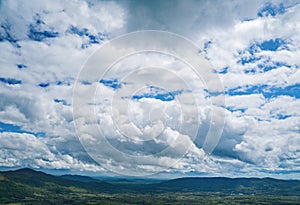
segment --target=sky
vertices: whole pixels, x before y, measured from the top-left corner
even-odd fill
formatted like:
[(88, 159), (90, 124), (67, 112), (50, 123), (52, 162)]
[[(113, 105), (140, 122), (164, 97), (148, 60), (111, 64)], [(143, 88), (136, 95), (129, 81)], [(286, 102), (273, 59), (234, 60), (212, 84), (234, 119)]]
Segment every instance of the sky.
[[(26, 167), (53, 172), (75, 173), (92, 175), (159, 176), (175, 177), (190, 176), (204, 176), (300, 178), (300, 0), (253, 1), (239, 0), (223, 1), (219, 0), (155, 1), (102, 1), (76, 0), (72, 1), (2, 0), (0, 6), (0, 170)], [(188, 59), (200, 66), (200, 75), (183, 59)], [(210, 134), (215, 140), (207, 150), (205, 146)]]

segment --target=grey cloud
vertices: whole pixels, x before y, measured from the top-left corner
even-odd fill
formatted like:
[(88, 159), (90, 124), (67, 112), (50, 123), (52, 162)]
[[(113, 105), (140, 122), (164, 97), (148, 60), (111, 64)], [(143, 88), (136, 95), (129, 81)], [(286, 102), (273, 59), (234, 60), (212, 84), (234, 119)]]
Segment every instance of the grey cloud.
[(127, 8), (127, 31), (132, 31), (146, 29), (155, 29), (173, 32), (189, 37), (195, 40), (202, 34), (216, 31), (233, 25), (238, 20), (251, 19), (256, 17), (258, 9), (263, 5), (263, 2), (258, 0), (252, 1), (238, 1), (236, 0), (232, 1), (212, 0), (214, 1), (206, 0), (191, 0), (187, 1), (173, 0), (160, 1), (160, 0), (149, 1), (145, 0), (137, 1), (132, 1), (118, 2)]

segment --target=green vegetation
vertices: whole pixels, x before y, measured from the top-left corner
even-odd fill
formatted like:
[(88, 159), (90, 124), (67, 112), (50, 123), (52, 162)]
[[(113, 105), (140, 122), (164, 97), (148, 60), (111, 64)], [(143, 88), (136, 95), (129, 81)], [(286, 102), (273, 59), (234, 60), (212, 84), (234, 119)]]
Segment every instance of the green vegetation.
[(150, 184), (132, 183), (116, 183), (112, 184), (108, 183), (88, 177), (76, 176), (57, 177), (28, 169), (23, 169), (12, 172), (4, 172), (0, 173), (0, 204), (56, 204), (99, 204), (103, 205), (110, 204), (112, 205), (117, 204), (176, 204), (180, 205), (187, 204), (300, 204), (300, 181), (293, 181), (277, 180), (268, 178), (264, 179), (256, 179), (252, 178), (248, 179), (210, 178), (186, 178)]

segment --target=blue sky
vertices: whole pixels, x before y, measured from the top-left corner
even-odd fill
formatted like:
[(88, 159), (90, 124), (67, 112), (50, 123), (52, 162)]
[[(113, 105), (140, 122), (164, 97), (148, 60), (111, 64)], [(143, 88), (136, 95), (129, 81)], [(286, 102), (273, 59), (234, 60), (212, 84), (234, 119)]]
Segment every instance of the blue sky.
[[(116, 63), (114, 70), (104, 77), (94, 76), (88, 77), (80, 82), (86, 95), (89, 89), (96, 86), (100, 92), (95, 94), (95, 101), (88, 104), (95, 106), (96, 117), (100, 122), (109, 141), (115, 148), (134, 155), (149, 154), (142, 167), (133, 161), (123, 162), (134, 170), (147, 174), (162, 170), (162, 175), (175, 176), (201, 175), (210, 176), (270, 176), (282, 178), (300, 178), (300, 118), (299, 113), (300, 99), (300, 1), (260, 1), (223, 1), (219, 0), (183, 1), (54, 1), (50, 3), (32, 0), (28, 1), (0, 1), (0, 169), (28, 167), (46, 170), (55, 170), (76, 173), (93, 173), (93, 175), (113, 175), (114, 167), (121, 166), (120, 159), (107, 160), (107, 165), (97, 163), (88, 155), (77, 136), (73, 115), (73, 89), (80, 72), (90, 56), (111, 39), (130, 32), (142, 30), (161, 30), (175, 33), (187, 38), (196, 45), (209, 61), (222, 83), (225, 92), (219, 95), (225, 97), (226, 105), (218, 107), (226, 113), (222, 136), (212, 155), (207, 155), (203, 149), (203, 137), (209, 128), (211, 114), (210, 99), (219, 96), (210, 96), (202, 83), (196, 80), (192, 73), (177, 60), (161, 55), (146, 54)], [(141, 78), (136, 80), (143, 86), (131, 95), (126, 95), (134, 79), (121, 77), (125, 73), (143, 66), (155, 65), (151, 61), (173, 70), (178, 75), (190, 82), (192, 86), (187, 89), (182, 87), (168, 75), (155, 73), (138, 74)], [(199, 108), (190, 112), (199, 112), (199, 132), (194, 140), (188, 130), (196, 123), (191, 120), (190, 126), (180, 127), (180, 107), (178, 99), (184, 99), (182, 103), (189, 103), (189, 93), (196, 93)], [(112, 125), (112, 115), (107, 107), (116, 92), (124, 94), (123, 99), (128, 99), (132, 117), (129, 124), (122, 121), (125, 111), (121, 109), (112, 111), (114, 115), (119, 117), (120, 122), (113, 122), (133, 138), (124, 138)], [(175, 156), (149, 156), (162, 149), (169, 143), (173, 136), (182, 137), (182, 143), (191, 143), (191, 147), (181, 159)], [(163, 89), (155, 85), (143, 82), (146, 78), (151, 82), (156, 79), (170, 83)], [(171, 168), (162, 162), (167, 160), (175, 162)], [(89, 131), (90, 140), (97, 135), (94, 131)], [(153, 141), (148, 139), (159, 133), (160, 137)], [(88, 129), (90, 125), (87, 119), (85, 124)], [(80, 111), (85, 112), (84, 105)], [(103, 168), (111, 166), (110, 170)]]

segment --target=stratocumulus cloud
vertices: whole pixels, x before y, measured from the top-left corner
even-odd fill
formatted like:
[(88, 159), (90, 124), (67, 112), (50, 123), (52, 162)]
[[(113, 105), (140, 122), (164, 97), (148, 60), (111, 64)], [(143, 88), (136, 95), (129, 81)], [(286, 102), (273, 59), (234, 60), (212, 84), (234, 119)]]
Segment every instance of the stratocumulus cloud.
[[(219, 144), (211, 155), (207, 156), (202, 148), (204, 138), (200, 137), (191, 142), (187, 130), (180, 134), (175, 129), (180, 109), (174, 105), (176, 96), (188, 99), (187, 90), (182, 90), (177, 81), (172, 81), (172, 89), (167, 92), (150, 86), (134, 95), (131, 100), (135, 117), (132, 124), (121, 123), (126, 133), (136, 137), (134, 146), (110, 129), (105, 130), (106, 134), (111, 137), (110, 142), (128, 153), (134, 153), (136, 147), (141, 148), (140, 138), (150, 139), (155, 132), (159, 133), (164, 126), (159, 119), (151, 126), (146, 127), (149, 114), (153, 110), (162, 108), (166, 110), (165, 118), (171, 119), (161, 138), (161, 145), (147, 144), (147, 149), (143, 149), (147, 154), (160, 149), (176, 135), (182, 137), (182, 143), (191, 144), (189, 151), (180, 161), (168, 156), (147, 159), (147, 165), (138, 168), (145, 171), (161, 170), (157, 166), (165, 167), (165, 160), (174, 160), (174, 165), (165, 170), (170, 173), (204, 173), (212, 175), (257, 175), (278, 174), (285, 173), (287, 177), (299, 177), (300, 165), (299, 136), (300, 122), (299, 110), (300, 58), (300, 10), (299, 1), (194, 1), (52, 1), (48, 3), (33, 0), (24, 2), (18, 1), (1, 1), (0, 16), (0, 120), (1, 124), (0, 133), (0, 166), (7, 167), (26, 166), (42, 168), (103, 171), (102, 167), (93, 161), (85, 152), (76, 135), (72, 113), (72, 99), (74, 84), (82, 67), (90, 55), (94, 53), (100, 46), (119, 35), (144, 29), (155, 29), (174, 32), (190, 39), (209, 60), (222, 81), (226, 103), (223, 108), (226, 115), (224, 129)], [(158, 64), (177, 70), (183, 77), (191, 76), (178, 61), (164, 56), (148, 54), (140, 57), (132, 57), (115, 65), (115, 71), (102, 80), (97, 76), (92, 76), (81, 82), (83, 89), (96, 85), (101, 91), (101, 98), (96, 98), (96, 103), (102, 103), (113, 96), (116, 91), (132, 84), (118, 84), (123, 71), (145, 63), (150, 66), (153, 59)], [(198, 102), (203, 103), (199, 109), (200, 133), (206, 133), (210, 122), (209, 93), (201, 81), (193, 92), (199, 94)], [(113, 123), (103, 107), (97, 107), (97, 113), (104, 126)], [(136, 166), (134, 162), (126, 162), (128, 167)], [(88, 140), (93, 140), (93, 134), (85, 136)], [(149, 73), (148, 78), (156, 78)], [(135, 125), (145, 125), (143, 128)], [(168, 80), (168, 76), (161, 76)], [(92, 133), (97, 131), (88, 130)]]

